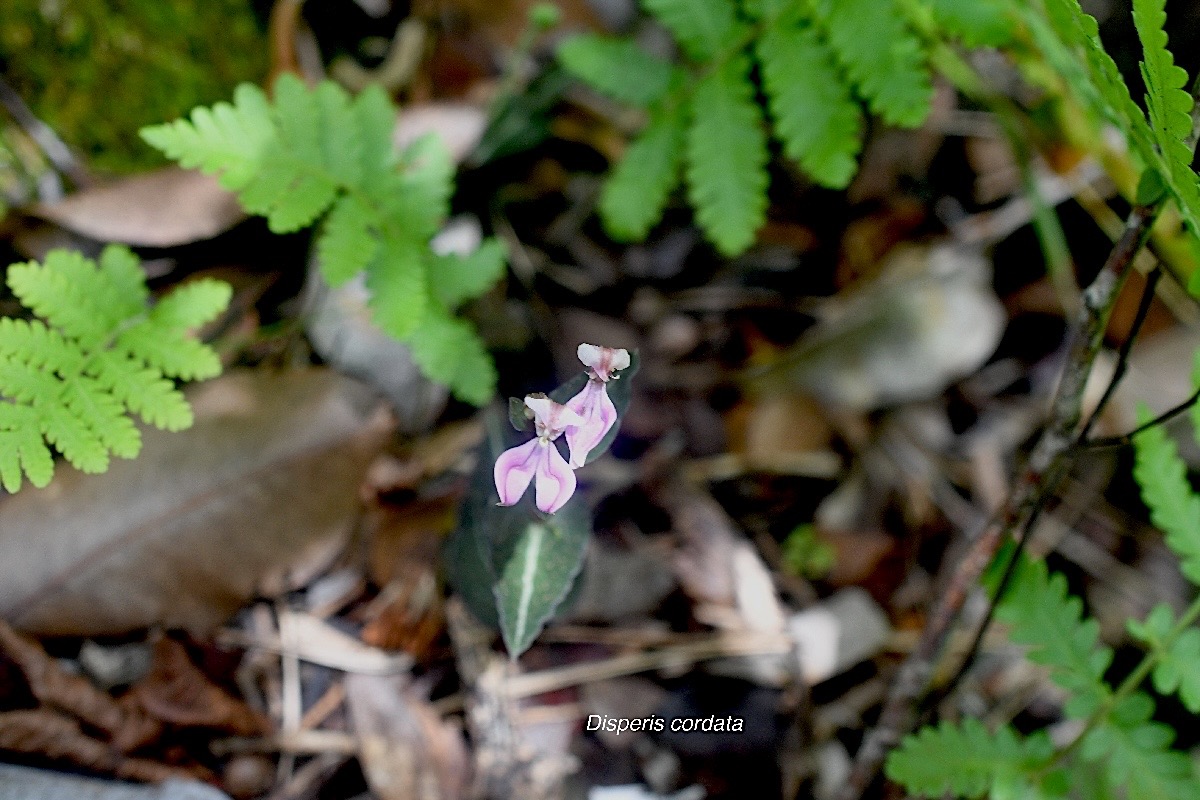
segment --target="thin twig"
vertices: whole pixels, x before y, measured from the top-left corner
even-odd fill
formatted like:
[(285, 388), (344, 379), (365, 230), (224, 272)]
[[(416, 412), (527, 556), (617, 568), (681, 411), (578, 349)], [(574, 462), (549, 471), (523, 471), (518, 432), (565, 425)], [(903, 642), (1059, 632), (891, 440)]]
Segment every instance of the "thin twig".
[(1132, 443), (1134, 438), (1140, 433), (1166, 423), (1195, 406), (1200, 400), (1200, 387), (1189, 398), (1150, 420), (1139, 425), (1131, 431), (1122, 435), (1096, 439), (1085, 442), (1080, 445), (1081, 449), (1096, 449), (1127, 446)]
[(740, 632), (718, 634), (682, 644), (674, 645), (657, 650), (623, 654), (599, 661), (582, 663), (514, 676), (507, 679), (504, 688), (507, 695), (514, 698), (529, 697), (582, 684), (671, 667), (681, 667), (712, 659), (737, 656), (780, 655), (790, 653), (795, 645), (789, 637), (782, 634)]
[(1073, 331), (1064, 372), (1052, 406), (1051, 418), (1030, 456), (1024, 472), (1001, 512), (983, 526), (954, 568), (942, 594), (936, 598), (915, 651), (900, 666), (876, 727), (869, 733), (858, 753), (851, 773), (838, 796), (838, 800), (858, 800), (873, 781), (887, 755), (910, 729), (919, 701), (925, 695), (939, 657), (966, 600), (1001, 543), (1010, 535), (1023, 534), (1066, 471), (1082, 416), (1082, 401), (1086, 383), (1101, 345), (1107, 322), (1134, 258), (1144, 244), (1159, 206), (1135, 206), (1127, 219), (1123, 233), (1099, 273), (1083, 293), (1083, 305)]
[(1080, 430), (1077, 439), (1077, 445), (1085, 442), (1092, 428), (1110, 401), (1128, 369), (1129, 359), (1133, 345), (1145, 321), (1156, 294), (1157, 287), (1163, 275), (1162, 268), (1155, 268), (1148, 276), (1134, 320), (1127, 335), (1120, 348), (1114, 372), (1101, 398), (1089, 417)]
[(87, 171), (69, 147), (50, 126), (37, 117), (14, 88), (0, 77), (0, 103), (42, 151), (46, 157), (59, 172), (68, 177), (77, 188), (82, 188), (91, 184), (91, 178)]

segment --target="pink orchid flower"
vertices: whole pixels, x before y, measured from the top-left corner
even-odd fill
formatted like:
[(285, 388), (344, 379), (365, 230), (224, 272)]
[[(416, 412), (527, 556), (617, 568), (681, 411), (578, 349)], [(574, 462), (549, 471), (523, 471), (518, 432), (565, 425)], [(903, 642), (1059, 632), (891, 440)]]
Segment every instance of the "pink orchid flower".
[(535, 483), (536, 508), (549, 515), (558, 511), (574, 493), (577, 483), (574, 473), (553, 443), (566, 429), (584, 424), (584, 420), (574, 411), (543, 396), (530, 395), (525, 398), (525, 406), (534, 414), (536, 437), (525, 444), (510, 448), (500, 455), (494, 467), (494, 478), (501, 506), (511, 506), (518, 502), (527, 489), (531, 481)]
[(590, 377), (584, 388), (566, 403), (566, 407), (582, 419), (582, 423), (567, 428), (566, 437), (570, 453), (570, 467), (578, 468), (584, 465), (589, 454), (602, 441), (617, 419), (617, 411), (607, 392), (607, 383), (615, 377), (612, 373), (628, 368), (630, 364), (630, 356), (625, 349), (601, 347), (585, 343), (578, 346), (577, 354), (580, 360), (589, 369)]

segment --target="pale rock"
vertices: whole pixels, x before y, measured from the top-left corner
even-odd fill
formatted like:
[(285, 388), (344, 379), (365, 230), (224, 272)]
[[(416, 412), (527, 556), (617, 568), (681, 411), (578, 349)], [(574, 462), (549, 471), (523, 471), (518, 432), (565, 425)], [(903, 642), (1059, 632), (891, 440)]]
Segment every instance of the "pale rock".
[(699, 786), (691, 786), (677, 792), (668, 795), (655, 793), (643, 785), (637, 784), (629, 785), (594, 787), (589, 790), (588, 800), (703, 800), (706, 796), (705, 790)]
[(886, 644), (891, 634), (891, 626), (884, 612), (865, 590), (857, 587), (850, 587), (841, 590), (832, 596), (810, 608), (793, 615), (788, 622), (788, 630), (796, 643), (801, 674), (809, 685), (820, 683), (879, 653)]
[(105, 779), (93, 778), (0, 763), (0, 800), (230, 800), (229, 796), (214, 787), (197, 781), (171, 780), (155, 785), (144, 785)]
[(861, 411), (932, 398), (982, 366), (993, 353), (1006, 326), (1006, 313), (991, 285), (991, 264), (980, 251), (961, 245), (946, 243), (927, 247), (905, 246), (896, 249), (880, 275), (862, 288), (830, 299), (817, 311), (818, 321), (780, 360), (774, 372), (789, 383), (806, 389), (827, 404)]

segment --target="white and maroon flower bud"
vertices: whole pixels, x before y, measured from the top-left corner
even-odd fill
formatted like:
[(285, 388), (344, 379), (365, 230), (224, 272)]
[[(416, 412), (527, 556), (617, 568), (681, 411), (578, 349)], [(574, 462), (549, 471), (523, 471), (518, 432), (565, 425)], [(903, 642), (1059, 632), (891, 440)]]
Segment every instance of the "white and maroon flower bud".
[(577, 352), (579, 360), (601, 381), (606, 382), (611, 379), (612, 373), (628, 368), (630, 364), (630, 357), (628, 351), (624, 349), (603, 347), (584, 343), (579, 345)]

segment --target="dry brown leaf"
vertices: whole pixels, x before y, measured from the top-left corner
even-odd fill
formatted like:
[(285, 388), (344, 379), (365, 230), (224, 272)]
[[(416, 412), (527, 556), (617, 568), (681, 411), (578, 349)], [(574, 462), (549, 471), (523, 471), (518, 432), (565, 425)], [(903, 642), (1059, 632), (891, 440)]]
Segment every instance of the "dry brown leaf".
[(377, 585), (383, 586), (395, 579), (416, 579), (422, 573), (436, 570), (442, 540), (453, 526), (459, 497), (451, 494), (428, 498), (418, 498), (402, 505), (380, 505), (370, 509), (365, 526), (371, 533), (369, 575)]
[[(698, 621), (724, 630), (778, 633), (785, 629), (787, 612), (782, 603), (770, 572), (758, 552), (737, 528), (717, 501), (706, 493), (678, 484), (664, 489), (661, 500), (672, 518), (672, 526), (679, 545), (672, 561), (683, 591), (696, 601), (693, 612)], [(775, 654), (722, 659), (709, 664), (708, 669), (716, 673), (736, 676), (767, 685), (782, 685), (788, 679), (788, 662), (785, 656)]]
[(385, 415), (376, 414), (376, 399), (363, 385), (325, 369), (284, 372), (242, 371), (194, 387), (190, 394), (198, 418), (193, 429), (179, 433), (145, 431), (143, 453), (134, 461), (116, 461), (106, 475), (86, 475), (63, 466), (49, 488), (23, 491), (0, 504), (0, 614), (19, 628), (36, 633), (70, 635), (114, 634), (156, 625), (185, 628), (201, 633), (213, 629), (258, 591), (262, 576), (305, 561), (314, 547), (324, 550), (347, 534), (358, 505), (357, 489), (366, 469), (391, 427)]
[(71, 715), (103, 734), (111, 741), (111, 747), (119, 751), (127, 752), (156, 739), (162, 733), (162, 724), (144, 714), (141, 709), (124, 707), (108, 694), (97, 689), (85, 677), (68, 672), (36, 642), (15, 632), (5, 623), (0, 620), (0, 653), (18, 666), (34, 697), (45, 709)]
[(183, 645), (174, 639), (163, 636), (155, 640), (153, 661), (149, 673), (131, 689), (127, 698), (155, 718), (178, 727), (198, 727), (220, 730), (234, 735), (249, 736), (263, 734), (270, 728), (265, 718), (212, 682), (192, 661)]
[(860, 585), (868, 581), (885, 560), (895, 556), (896, 550), (896, 539), (882, 530), (867, 528), (851, 530), (825, 528), (818, 526), (816, 532), (818, 539), (832, 547), (834, 551), (833, 567), (825, 578), (833, 586), (842, 587)]
[(215, 178), (175, 167), (166, 168), (76, 192), (58, 203), (38, 205), (31, 210), (33, 214), (101, 242), (119, 242), (137, 246), (172, 247), (212, 238), (224, 232), (246, 216), (233, 194), (220, 187)]
[(49, 709), (0, 712), (0, 751), (32, 755), (133, 781), (161, 781), (173, 778), (191, 778), (211, 779), (212, 775), (200, 767), (177, 767), (146, 759), (128, 757), (113, 745), (88, 736), (77, 721)]
[(800, 393), (781, 393), (754, 397), (731, 410), (725, 417), (730, 450), (740, 453), (748, 468), (770, 472), (783, 467), (797, 454), (809, 454), (827, 449), (832, 437), (832, 431), (819, 405)]
[(480, 416), (441, 426), (427, 436), (418, 439), (397, 456), (386, 454), (379, 457), (372, 465), (367, 477), (369, 488), (377, 494), (391, 493), (406, 489), (417, 490), (423, 481), (436, 477), (449, 470), (470, 454), (483, 439), (484, 429)]

